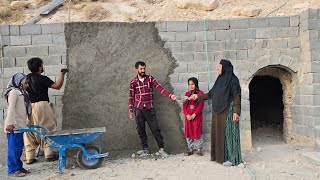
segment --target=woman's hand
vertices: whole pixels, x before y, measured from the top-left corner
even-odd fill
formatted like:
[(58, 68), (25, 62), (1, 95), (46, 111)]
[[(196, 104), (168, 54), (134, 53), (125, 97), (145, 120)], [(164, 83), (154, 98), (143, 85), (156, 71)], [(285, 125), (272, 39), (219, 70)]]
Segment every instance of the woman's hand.
[(187, 120), (191, 121), (191, 116), (189, 114), (186, 116)]
[(12, 130), (16, 127), (13, 125), (7, 125), (6, 130), (8, 132), (14, 131)]
[(233, 116), (233, 122), (238, 122), (240, 118), (241, 117), (237, 114), (239, 113), (234, 113)]

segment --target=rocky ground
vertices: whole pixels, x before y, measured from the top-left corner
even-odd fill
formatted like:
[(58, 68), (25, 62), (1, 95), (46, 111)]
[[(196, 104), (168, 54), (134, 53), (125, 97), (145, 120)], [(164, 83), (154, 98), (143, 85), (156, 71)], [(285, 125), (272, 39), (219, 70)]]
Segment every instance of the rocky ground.
[[(288, 144), (281, 140), (280, 133), (268, 128), (263, 128), (254, 132), (254, 148), (250, 151), (243, 153), (243, 159), (247, 165), (247, 168), (233, 167), (225, 167), (214, 162), (209, 161), (210, 157), (208, 153), (201, 157), (195, 155), (187, 157), (182, 154), (176, 154), (164, 159), (152, 157), (144, 158), (132, 158), (129, 153), (128, 156), (114, 159), (106, 159), (100, 168), (92, 170), (85, 170), (78, 167), (73, 157), (68, 158), (67, 168), (62, 175), (58, 173), (58, 169), (57, 162), (43, 162), (40, 158), (40, 162), (30, 165), (25, 165), (33, 172), (22, 179), (45, 179), (49, 180), (58, 179), (88, 179), (92, 180), (99, 179), (135, 179), (139, 180), (166, 179), (229, 179), (246, 180), (251, 179), (255, 176), (256, 179), (287, 179), (308, 180), (319, 179), (320, 167), (312, 164), (301, 154), (305, 152), (313, 151), (312, 147), (302, 145)], [(5, 167), (2, 167), (0, 173), (0, 179), (8, 179)]]
[[(184, 20), (200, 20), (205, 18), (212, 19), (221, 19), (254, 16), (260, 17), (271, 16), (284, 16), (298, 14), (308, 8), (320, 8), (320, 0), (215, 0), (217, 3), (214, 9), (209, 10), (199, 9), (197, 5), (191, 6), (182, 6), (178, 4), (182, 1), (189, 1), (187, 0), (93, 0), (65, 0), (64, 6), (61, 7), (57, 10), (42, 19), (39, 23), (69, 22), (69, 13), (71, 22), (86, 21), (114, 21), (118, 22), (153, 21)], [(2, 13), (4, 7), (9, 7), (12, 0), (0, 0), (0, 4), (2, 7), (0, 10), (0, 23), (21, 24), (25, 23), (37, 14), (37, 9), (42, 5), (49, 3), (49, 0), (26, 0), (30, 4), (24, 5), (18, 9), (11, 9), (12, 16), (1, 19)], [(211, 0), (201, 0), (203, 1), (214, 2)]]

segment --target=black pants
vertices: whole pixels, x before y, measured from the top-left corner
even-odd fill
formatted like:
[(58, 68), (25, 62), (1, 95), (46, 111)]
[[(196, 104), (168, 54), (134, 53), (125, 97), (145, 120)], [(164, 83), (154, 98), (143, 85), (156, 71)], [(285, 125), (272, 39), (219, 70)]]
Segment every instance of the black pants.
[(152, 133), (156, 140), (157, 144), (159, 148), (163, 148), (164, 146), (163, 138), (161, 134), (160, 128), (159, 128), (156, 116), (155, 110), (152, 108), (153, 109), (149, 109), (143, 108), (142, 110), (137, 108), (135, 110), (135, 117), (137, 126), (137, 130), (141, 141), (141, 145), (143, 149), (147, 149), (148, 147), (148, 142), (147, 138), (145, 124), (145, 122), (146, 120)]

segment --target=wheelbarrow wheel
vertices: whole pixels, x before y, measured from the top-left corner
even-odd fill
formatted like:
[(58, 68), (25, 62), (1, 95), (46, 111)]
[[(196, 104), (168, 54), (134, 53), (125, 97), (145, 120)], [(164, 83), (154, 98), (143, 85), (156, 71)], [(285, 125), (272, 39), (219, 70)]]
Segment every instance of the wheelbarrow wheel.
[[(77, 154), (77, 163), (78, 163), (80, 167), (88, 169), (95, 169), (101, 166), (102, 162), (103, 162), (104, 158), (87, 158), (87, 156), (83, 153), (84, 152), (80, 149)], [(93, 155), (100, 154), (99, 152), (99, 148), (95, 146), (86, 146), (85, 148), (87, 152), (89, 155)]]

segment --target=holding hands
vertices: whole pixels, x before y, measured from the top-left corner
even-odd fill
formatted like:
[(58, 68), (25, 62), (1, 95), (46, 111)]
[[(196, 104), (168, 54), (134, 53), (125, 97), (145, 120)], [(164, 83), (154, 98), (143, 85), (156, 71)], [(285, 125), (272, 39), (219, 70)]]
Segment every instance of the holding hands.
[(190, 100), (197, 100), (198, 99), (198, 95), (197, 94), (193, 94), (187, 99)]

